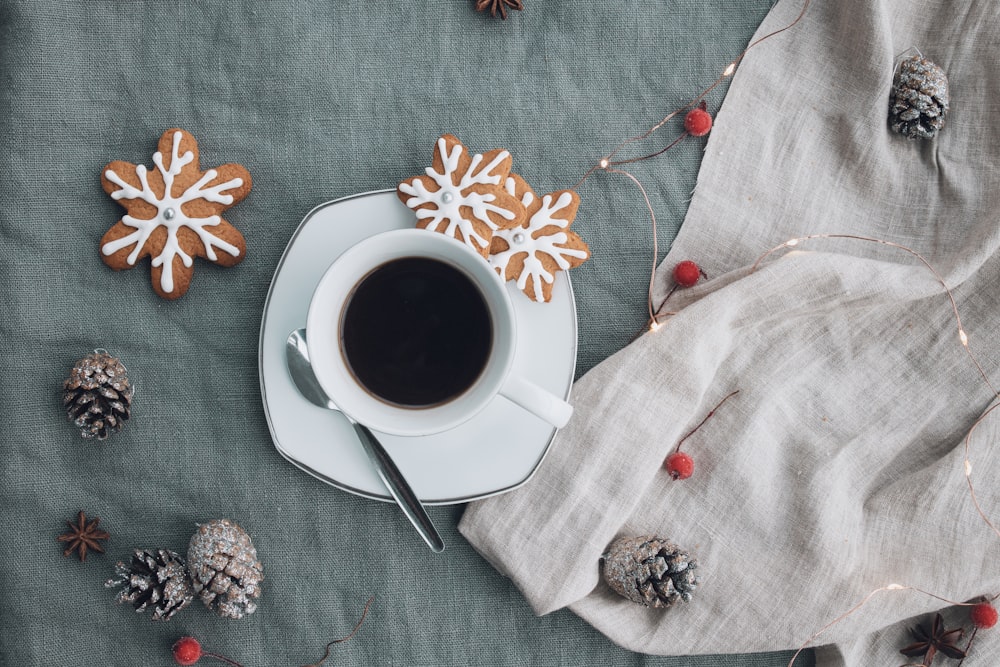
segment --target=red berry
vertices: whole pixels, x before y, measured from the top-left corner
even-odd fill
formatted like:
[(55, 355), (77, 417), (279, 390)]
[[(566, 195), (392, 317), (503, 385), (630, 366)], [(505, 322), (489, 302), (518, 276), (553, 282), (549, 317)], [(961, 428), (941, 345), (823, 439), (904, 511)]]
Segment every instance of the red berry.
[(705, 110), (701, 108), (694, 108), (687, 113), (684, 120), (684, 127), (687, 132), (695, 137), (701, 137), (706, 135), (710, 132), (713, 123), (712, 116)]
[(196, 664), (202, 656), (201, 644), (194, 637), (183, 637), (173, 644), (172, 650), (175, 661), (178, 665), (187, 666)]
[(683, 452), (675, 452), (668, 456), (664, 463), (664, 467), (674, 480), (686, 479), (692, 476), (694, 469), (694, 463), (692, 458), (687, 454)]
[(980, 629), (989, 629), (996, 625), (998, 621), (998, 611), (989, 602), (983, 602), (975, 605), (971, 608), (970, 617), (973, 624)]
[(685, 260), (676, 265), (673, 272), (673, 277), (678, 286), (683, 287), (691, 287), (697, 284), (701, 276), (701, 268), (694, 262), (689, 260)]

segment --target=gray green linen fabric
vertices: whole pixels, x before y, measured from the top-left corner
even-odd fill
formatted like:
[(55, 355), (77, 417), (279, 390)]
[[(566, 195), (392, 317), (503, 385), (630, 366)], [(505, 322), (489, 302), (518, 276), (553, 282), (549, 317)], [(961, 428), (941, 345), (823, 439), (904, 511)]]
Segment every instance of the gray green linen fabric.
[[(475, 150), (508, 147), (520, 171), (539, 189), (571, 186), (608, 146), (643, 129), (688, 97), (744, 46), (770, 6), (766, 0), (671, 3), (530, 1), (504, 23), (474, 12), (471, 0), (394, 3), (329, 0), (194, 2), (91, 0), (0, 0), (0, 401), (5, 419), (0, 434), (0, 665), (14, 667), (49, 665), (170, 666), (169, 645), (186, 633), (247, 665), (302, 665), (317, 661), (326, 642), (349, 632), (369, 595), (377, 596), (363, 628), (327, 665), (694, 665), (698, 667), (768, 667), (787, 663), (787, 655), (680, 659), (654, 658), (620, 649), (568, 610), (536, 618), (516, 587), (487, 564), (455, 530), (463, 507), (430, 509), (449, 547), (443, 555), (430, 554), (397, 508), (336, 491), (299, 471), (274, 452), (262, 410), (257, 371), (257, 339), (266, 291), (279, 257), (302, 217), (319, 202), (392, 185), (426, 167), (438, 134), (455, 132)], [(254, 192), (225, 216), (247, 236), (247, 260), (231, 270), (198, 263), (190, 292), (177, 303), (163, 302), (149, 288), (148, 264), (116, 274), (98, 260), (98, 240), (123, 212), (100, 188), (99, 169), (115, 158), (148, 165), (161, 132), (176, 125), (198, 138), (204, 167), (231, 161), (246, 165), (254, 177)], [(196, 522), (224, 516), (240, 522), (253, 536), (266, 576), (260, 610), (244, 621), (226, 621), (195, 605), (164, 625), (115, 604), (102, 583), (133, 547), (165, 547), (183, 551)], [(652, 241), (643, 205), (625, 180), (592, 177), (575, 227), (593, 246), (596, 259), (573, 272), (580, 317), (580, 373), (621, 347), (642, 324)], [(76, 360), (98, 346), (121, 356), (136, 384), (133, 419), (122, 433), (103, 443), (82, 441), (61, 413), (60, 384)], [(661, 219), (661, 249), (673, 240), (694, 184), (703, 143), (691, 141), (645, 171), (646, 184)], [(81, 508), (112, 532), (106, 555), (94, 554), (83, 564), (63, 557), (55, 537)]]
[[(1000, 259), (1000, 127), (994, 121), (1000, 102), (1000, 84), (982, 69), (1000, 50), (1000, 14), (993, 3), (845, 0), (813, 3), (800, 25), (753, 50), (738, 71), (710, 136), (690, 209), (659, 275), (658, 293), (665, 294), (674, 262), (697, 257), (713, 280), (671, 298), (676, 315), (586, 374), (573, 388), (576, 413), (535, 477), (519, 491), (469, 506), (460, 529), (495, 566), (513, 579), (538, 614), (568, 607), (623, 647), (656, 654), (765, 651), (796, 648), (880, 586), (914, 586), (958, 602), (1000, 592), (1000, 539), (977, 514), (965, 482), (964, 435), (996, 397), (964, 351), (943, 286), (915, 257), (890, 246), (853, 240), (814, 240), (783, 250), (751, 270), (766, 250), (802, 235), (837, 233), (886, 239), (921, 252), (951, 286), (971, 343), (994, 387), (1000, 379), (1000, 299), (996, 289)], [(598, 560), (608, 543), (622, 535), (659, 534), (697, 552), (704, 581), (693, 602), (662, 612), (627, 603), (599, 580)], [(897, 650), (912, 641), (907, 630), (947, 603), (913, 591), (885, 592), (816, 639), (818, 665), (898, 665), (906, 661)], [(914, 47), (945, 69), (951, 81), (952, 109), (942, 133), (932, 142), (906, 140), (886, 128), (888, 97), (896, 58)], [(1000, 507), (1000, 461), (993, 447), (999, 428), (995, 418), (983, 423), (972, 440), (972, 475), (982, 507), (996, 520)], [(660, 467), (666, 453), (724, 397), (740, 390), (684, 447), (697, 462), (694, 478), (673, 482)], [(803, 7), (799, 0), (781, 0), (757, 31), (759, 36), (789, 23)], [(995, 635), (981, 631), (967, 665), (996, 665)], [(948, 628), (962, 622), (964, 611), (948, 610)]]

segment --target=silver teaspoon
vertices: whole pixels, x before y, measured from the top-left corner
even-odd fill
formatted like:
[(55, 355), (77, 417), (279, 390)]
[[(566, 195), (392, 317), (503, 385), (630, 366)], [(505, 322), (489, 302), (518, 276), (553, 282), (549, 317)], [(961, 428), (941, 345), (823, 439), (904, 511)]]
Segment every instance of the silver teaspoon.
[[(443, 551), (445, 546), (426, 511), (396, 465), (381, 444), (367, 427), (354, 421), (351, 417), (341, 412), (354, 428), (365, 452), (377, 473), (394, 499), (434, 553)], [(319, 384), (312, 369), (307, 346), (305, 328), (292, 331), (286, 342), (286, 363), (294, 384), (302, 396), (317, 406), (340, 412)]]

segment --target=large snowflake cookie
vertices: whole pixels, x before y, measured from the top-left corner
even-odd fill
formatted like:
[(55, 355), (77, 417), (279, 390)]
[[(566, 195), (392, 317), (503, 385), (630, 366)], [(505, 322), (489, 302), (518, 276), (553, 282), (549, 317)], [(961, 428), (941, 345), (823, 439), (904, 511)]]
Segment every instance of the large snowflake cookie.
[(471, 156), (465, 146), (453, 135), (443, 135), (436, 143), (432, 167), (426, 168), (426, 175), (411, 177), (398, 185), (397, 194), (404, 204), (415, 211), (418, 220), (417, 227), (446, 234), (464, 242), (484, 257), (488, 257), (493, 234), (500, 230), (521, 225), (524, 218), (524, 210), (515, 197), (504, 189), (512, 164), (512, 157), (508, 151), (499, 149)]
[(251, 189), (250, 173), (240, 164), (227, 164), (202, 172), (199, 166), (198, 146), (193, 136), (182, 129), (170, 129), (163, 134), (153, 157), (154, 169), (121, 161), (110, 162), (101, 173), (102, 188), (128, 212), (104, 234), (99, 248), (104, 263), (116, 270), (132, 268), (142, 257), (151, 256), (153, 289), (165, 299), (178, 299), (188, 290), (193, 271), (193, 257), (202, 257), (222, 266), (232, 266), (242, 261), (246, 249), (245, 240), (238, 230), (220, 216), (224, 211), (244, 199)]
[(525, 207), (527, 216), (523, 224), (517, 227), (496, 231), (491, 244), (489, 262), (505, 280), (516, 280), (517, 287), (535, 301), (550, 302), (556, 272), (580, 265), (591, 256), (587, 244), (569, 228), (575, 217), (580, 203), (579, 196), (572, 190), (561, 190), (539, 197), (521, 176), (512, 173), (505, 181), (505, 189)]

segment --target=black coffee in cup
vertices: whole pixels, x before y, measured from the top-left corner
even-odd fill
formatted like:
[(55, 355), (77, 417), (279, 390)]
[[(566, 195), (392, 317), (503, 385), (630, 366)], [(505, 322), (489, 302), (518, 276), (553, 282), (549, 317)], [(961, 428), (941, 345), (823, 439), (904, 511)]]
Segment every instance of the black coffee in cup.
[(473, 281), (460, 270), (442, 261), (421, 257), (406, 257), (387, 262), (372, 270), (357, 284), (343, 312), (340, 330), (345, 360), (356, 379), (369, 393), (388, 403), (415, 408), (439, 405), (460, 395), (473, 385), (486, 365), (492, 346), (492, 321), (486, 301)]

